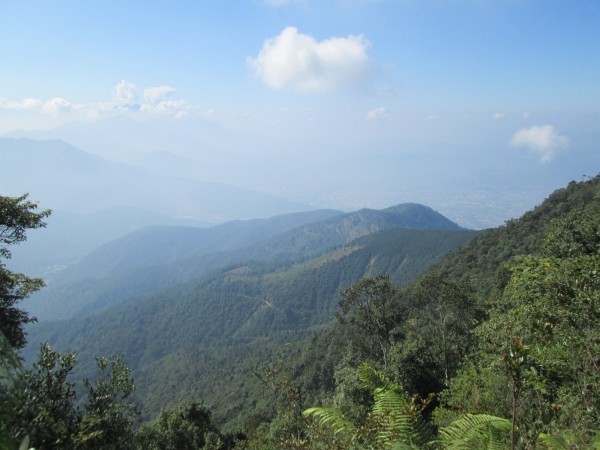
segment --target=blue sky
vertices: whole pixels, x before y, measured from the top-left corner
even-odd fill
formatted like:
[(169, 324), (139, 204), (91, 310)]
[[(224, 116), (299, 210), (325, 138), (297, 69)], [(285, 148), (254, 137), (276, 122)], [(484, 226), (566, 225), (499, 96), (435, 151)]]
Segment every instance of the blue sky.
[[(317, 205), (378, 206), (385, 202), (435, 199), (435, 190), (423, 195), (424, 178), (449, 176), (454, 195), (468, 191), (472, 197), (492, 188), (487, 179), (497, 179), (496, 187), (531, 195), (522, 208), (571, 179), (598, 173), (600, 124), (600, 2), (593, 0), (360, 0), (136, 1), (23, 1), (0, 2), (0, 134), (16, 129), (47, 129), (78, 121), (88, 123), (122, 115), (193, 135), (213, 150), (238, 161), (254, 160), (257, 166), (278, 168), (290, 163), (316, 173), (307, 180), (297, 173), (256, 179), (238, 174), (224, 180), (296, 197)], [(211, 136), (198, 136), (199, 122), (214, 128)], [(309, 193), (327, 189), (329, 198)], [(356, 186), (364, 174), (364, 184)], [(331, 168), (338, 162), (340, 171)]]

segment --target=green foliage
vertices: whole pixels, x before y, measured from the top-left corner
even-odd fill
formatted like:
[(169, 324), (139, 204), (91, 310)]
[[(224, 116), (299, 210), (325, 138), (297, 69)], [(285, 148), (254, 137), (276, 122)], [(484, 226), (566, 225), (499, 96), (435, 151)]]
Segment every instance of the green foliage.
[(254, 372), (254, 375), (276, 394), (276, 413), (274, 418), (269, 427), (269, 440), (278, 445), (287, 446), (295, 446), (302, 445), (305, 439), (305, 432), (306, 422), (302, 414), (304, 402), (302, 391), (296, 383), (292, 380), (290, 368), (281, 361), (275, 365), (264, 370), (262, 373)]
[(75, 405), (76, 395), (74, 384), (67, 380), (76, 363), (76, 358), (74, 354), (67, 354), (63, 355), (54, 351), (47, 343), (41, 345), (39, 359), (31, 371), (25, 372), (21, 381), (22, 389), (11, 425), (14, 433), (19, 439), (29, 435), (32, 444), (37, 447), (45, 449), (66, 449), (75, 448), (74, 437), (78, 432), (81, 418), (81, 413)]
[(391, 343), (391, 333), (398, 323), (400, 316), (400, 312), (392, 303), (397, 290), (391, 283), (388, 276), (378, 276), (374, 278), (367, 277), (363, 278), (350, 287), (344, 290), (341, 295), (340, 311), (336, 316), (341, 325), (347, 324), (353, 327), (358, 331), (354, 341), (355, 345), (360, 347), (362, 354), (369, 354), (377, 361), (382, 363), (386, 368), (388, 360)]
[(138, 432), (136, 438), (138, 448), (143, 449), (178, 450), (183, 449), (206, 449), (223, 450), (233, 448), (237, 442), (244, 440), (244, 436), (226, 436), (221, 434), (213, 422), (210, 410), (192, 401), (187, 401), (177, 405), (164, 408), (156, 419), (152, 422), (143, 426)]
[(123, 356), (107, 358), (96, 358), (99, 375), (94, 385), (89, 379), (84, 379), (84, 386), (87, 391), (87, 396), (76, 442), (78, 448), (112, 448), (116, 449), (131, 447), (133, 440), (132, 425), (136, 412), (135, 407), (127, 400), (135, 389), (131, 375), (131, 371), (125, 365), (125, 361)]
[[(332, 393), (335, 387), (334, 371), (350, 337), (342, 337), (339, 331), (334, 339), (320, 338), (314, 347), (300, 341), (324, 329), (337, 309), (341, 290), (367, 274), (386, 272), (394, 282), (406, 281), (420, 272), (446, 252), (473, 237), (475, 232), (456, 230), (389, 230), (370, 236), (365, 236), (350, 245), (297, 264), (275, 264), (253, 263), (223, 269), (194, 281), (138, 298), (90, 318), (61, 322), (40, 322), (29, 331), (32, 341), (51, 338), (54, 346), (62, 351), (78, 350), (79, 363), (75, 374), (77, 378), (90, 377), (95, 369), (94, 356), (100, 354), (126, 354), (138, 386), (136, 397), (142, 402), (144, 419), (152, 418), (167, 404), (180, 401), (191, 395), (197, 396), (210, 406), (219, 424), (228, 423), (227, 430), (253, 425), (271, 414), (272, 405), (255, 380), (248, 380), (247, 373), (274, 364), (279, 357), (277, 349), (283, 341), (293, 346), (293, 362), (304, 360), (303, 368), (294, 367), (294, 375), (315, 400)], [(63, 294), (75, 298), (91, 295), (98, 285), (84, 282), (78, 291)], [(107, 297), (128, 294), (116, 285), (98, 300), (101, 304)], [(161, 270), (150, 271), (151, 278), (161, 279)], [(23, 354), (32, 361), (32, 349), (26, 349)], [(129, 278), (130, 283), (145, 283), (144, 279)]]
[(501, 450), (507, 448), (508, 442), (508, 436), (511, 429), (511, 422), (506, 419), (484, 414), (475, 415), (471, 414), (465, 414), (446, 427), (440, 429), (439, 433), (440, 437), (439, 444), (441, 448), (456, 449), (479, 449), (483, 450), (488, 449), (496, 449)]
[[(25, 344), (25, 333), (23, 329), (24, 325), (34, 321), (26, 312), (15, 307), (15, 304), (26, 298), (32, 293), (40, 289), (44, 284), (41, 279), (31, 278), (19, 273), (15, 273), (7, 269), (4, 262), (0, 261), (0, 330), (14, 348), (22, 348)], [(45, 227), (43, 220), (51, 214), (49, 210), (42, 211), (36, 213), (37, 204), (27, 200), (27, 194), (19, 197), (10, 197), (0, 196), (0, 258), (9, 259), (12, 253), (7, 246), (17, 244), (26, 240), (26, 230)]]
[[(11, 426), (15, 413), (19, 407), (19, 401), (23, 396), (21, 379), (22, 379), (24, 372), (20, 359), (11, 345), (2, 332), (0, 332), (0, 448), (13, 449), (19, 448), (15, 431)], [(21, 438), (27, 448), (29, 440), (29, 436), (27, 435)]]
[[(599, 196), (590, 195), (588, 204), (580, 208), (567, 209), (564, 216), (555, 218), (546, 225), (546, 235), (536, 254), (515, 258), (503, 268), (501, 290), (488, 310), (489, 318), (475, 331), (479, 341), (476, 356), (451, 384), (451, 388), (444, 396), (445, 401), (460, 410), (473, 408), (478, 402), (483, 410), (512, 418), (511, 448), (536, 445), (541, 436), (553, 435), (553, 439), (564, 439), (571, 446), (584, 447), (589, 445), (599, 427), (600, 395), (600, 278), (597, 271), (600, 266), (600, 240), (597, 233), (600, 220)], [(485, 406), (474, 398), (485, 396)], [(588, 192), (593, 183), (587, 183)]]
[(477, 301), (473, 287), (468, 282), (448, 279), (437, 274), (430, 274), (422, 277), (405, 291), (402, 298), (409, 312), (406, 319), (398, 328), (397, 337), (392, 353), (392, 359), (399, 372), (398, 376), (410, 390), (424, 394), (431, 392), (439, 392), (449, 384), (449, 379), (455, 375), (462, 362), (471, 352), (475, 343), (473, 329), (483, 316), (483, 312)]
[(366, 388), (372, 391), (374, 400), (371, 410), (363, 424), (355, 424), (346, 417), (339, 409), (333, 408), (314, 407), (305, 410), (303, 414), (308, 417), (313, 417), (319, 426), (326, 426), (330, 428), (335, 436), (342, 439), (340, 443), (347, 448), (355, 444), (369, 448), (419, 448), (431, 440), (432, 436), (431, 431), (423, 419), (421, 414), (430, 402), (431, 398), (422, 402), (418, 396), (408, 398), (401, 386), (390, 381), (382, 372), (378, 371), (368, 364), (362, 364), (358, 371), (360, 380)]
[(129, 448), (133, 441), (131, 414), (134, 408), (127, 400), (133, 389), (129, 371), (125, 366), (123, 358), (98, 359), (99, 377), (94, 384), (87, 380), (83, 383), (88, 391), (83, 411), (78, 405), (75, 385), (69, 379), (77, 362), (75, 354), (61, 354), (55, 351), (46, 343), (41, 346), (39, 359), (29, 371), (21, 369), (17, 364), (12, 371), (12, 385), (4, 384), (3, 391), (10, 401), (13, 410), (10, 416), (2, 416), (2, 431), (18, 441), (28, 439), (35, 447), (43, 449), (92, 449), (101, 448), (112, 449)]

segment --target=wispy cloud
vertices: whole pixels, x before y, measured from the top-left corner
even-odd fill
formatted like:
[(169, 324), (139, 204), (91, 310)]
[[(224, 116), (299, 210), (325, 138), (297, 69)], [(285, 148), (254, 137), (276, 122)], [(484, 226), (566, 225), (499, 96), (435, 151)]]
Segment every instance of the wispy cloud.
[(66, 113), (83, 109), (84, 105), (74, 103), (59, 97), (58, 97), (45, 101), (38, 99), (28, 98), (18, 101), (12, 101), (0, 98), (0, 109), (14, 110), (36, 111), (48, 114), (53, 114)]
[(317, 91), (352, 86), (365, 80), (371, 71), (371, 62), (367, 52), (370, 44), (363, 36), (333, 37), (319, 42), (310, 35), (302, 34), (294, 27), (287, 27), (276, 37), (265, 41), (257, 57), (248, 59), (248, 63), (258, 77), (270, 87), (278, 90), (289, 88), (299, 91)]
[(539, 158), (540, 162), (546, 163), (552, 160), (555, 156), (556, 152), (567, 147), (569, 140), (566, 135), (560, 135), (551, 124), (550, 125), (534, 126), (527, 128), (523, 128), (515, 133), (511, 140), (511, 146), (519, 148), (525, 148), (535, 153)]
[(172, 87), (163, 85), (163, 86), (152, 87), (144, 89), (144, 99), (150, 102), (154, 103), (162, 101), (166, 98), (171, 96), (176, 90)]
[(497, 112), (493, 114), (492, 117), (495, 120), (500, 120), (505, 118), (506, 114), (503, 112)]
[(369, 120), (374, 120), (386, 114), (386, 108), (384, 107), (378, 107), (367, 112), (366, 117)]

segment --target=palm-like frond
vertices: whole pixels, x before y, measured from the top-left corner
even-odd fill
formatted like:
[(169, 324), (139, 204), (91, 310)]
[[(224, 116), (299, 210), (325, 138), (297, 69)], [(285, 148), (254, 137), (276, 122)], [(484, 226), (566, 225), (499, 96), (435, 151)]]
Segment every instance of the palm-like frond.
[(358, 373), (359, 379), (367, 389), (375, 390), (389, 387), (392, 383), (385, 374), (377, 370), (369, 364), (364, 363), (359, 366)]
[(545, 433), (540, 433), (538, 439), (547, 446), (550, 450), (568, 450), (568, 445), (564, 441), (552, 436)]
[(507, 448), (510, 431), (512, 427), (510, 420), (486, 414), (466, 414), (447, 426), (440, 430), (440, 443), (442, 448), (461, 449), (477, 449), (502, 450)]
[(414, 399), (410, 402), (405, 393), (399, 385), (391, 383), (388, 387), (376, 389), (374, 393), (375, 401), (372, 412), (372, 418), (378, 430), (375, 439), (382, 448), (388, 448), (402, 444), (408, 446), (407, 448), (419, 447), (430, 440), (432, 436), (432, 432), (420, 413), (414, 406)]
[(340, 410), (335, 408), (314, 407), (305, 410), (302, 414), (306, 417), (314, 417), (320, 425), (328, 425), (333, 429), (334, 435), (345, 432), (352, 434), (354, 434), (356, 430), (355, 425), (348, 419), (344, 415)]

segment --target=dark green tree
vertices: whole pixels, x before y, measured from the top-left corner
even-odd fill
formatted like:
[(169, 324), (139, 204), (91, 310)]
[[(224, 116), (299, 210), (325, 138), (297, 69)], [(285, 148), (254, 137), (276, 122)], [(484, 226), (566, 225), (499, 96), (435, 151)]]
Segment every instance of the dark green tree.
[(585, 448), (590, 445), (600, 424), (600, 279), (598, 272), (600, 265), (600, 243), (598, 228), (600, 221), (600, 209), (592, 206), (583, 211), (574, 211), (555, 221), (549, 227), (542, 254), (525, 256), (515, 259), (505, 269), (503, 292), (490, 308), (489, 317), (476, 331), (479, 341), (477, 358), (451, 384), (449, 402), (456, 408), (474, 410), (481, 392), (486, 396), (487, 408), (498, 406), (502, 408), (493, 412), (512, 419), (513, 436), (511, 444), (513, 448), (535, 446), (542, 435), (547, 433), (577, 448)]
[(41, 345), (39, 359), (34, 365), (33, 369), (22, 374), (15, 393), (18, 399), (10, 424), (13, 436), (20, 440), (28, 436), (30, 441), (35, 447), (45, 449), (68, 449), (75, 448), (73, 438), (77, 434), (82, 413), (75, 406), (76, 396), (74, 384), (67, 380), (76, 363), (75, 353), (63, 355), (55, 351), (46, 343)]
[(131, 374), (131, 370), (126, 367), (123, 356), (114, 356), (110, 358), (96, 358), (99, 375), (94, 384), (88, 379), (84, 379), (84, 385), (87, 390), (87, 397), (84, 407), (84, 413), (80, 425), (80, 429), (76, 439), (78, 448), (94, 449), (99, 448), (112, 449), (131, 448), (133, 444), (132, 424), (137, 414), (136, 408), (128, 399), (135, 389)]
[(214, 423), (209, 409), (193, 401), (182, 403), (178, 405), (164, 408), (156, 419), (151, 423), (144, 426), (138, 431), (136, 439), (139, 449), (177, 450), (188, 449), (216, 449), (223, 450), (233, 448), (236, 441), (235, 437), (222, 435)]
[(20, 273), (15, 273), (7, 269), (2, 259), (10, 259), (12, 253), (7, 246), (18, 244), (26, 240), (26, 230), (45, 227), (44, 219), (50, 215), (50, 210), (36, 212), (37, 204), (27, 200), (27, 194), (19, 197), (12, 197), (0, 196), (0, 329), (14, 348), (22, 348), (26, 341), (23, 325), (35, 320), (24, 311), (14, 306), (19, 302), (41, 288), (44, 284), (41, 279), (28, 277)]
[(388, 276), (381, 275), (374, 278), (365, 277), (341, 292), (340, 310), (336, 315), (338, 322), (351, 328), (350, 332), (351, 340), (360, 353), (370, 360), (382, 364), (385, 369), (388, 363), (390, 349), (392, 342), (392, 332), (400, 320), (402, 312), (394, 300), (398, 290), (390, 281)]
[(422, 278), (413, 286), (405, 292), (404, 300), (409, 306), (408, 318), (400, 326), (402, 339), (395, 344), (393, 351), (394, 366), (399, 368), (400, 376), (408, 390), (425, 395), (431, 392), (438, 392), (448, 386), (450, 378), (454, 376), (463, 360), (471, 351), (475, 343), (473, 330), (484, 314), (477, 303), (474, 290), (467, 282), (452, 280), (437, 274), (431, 274)]

